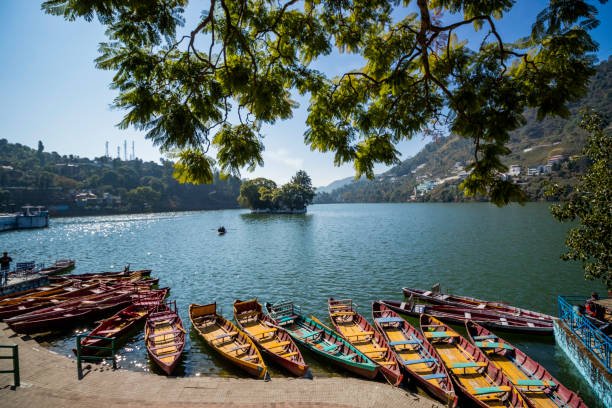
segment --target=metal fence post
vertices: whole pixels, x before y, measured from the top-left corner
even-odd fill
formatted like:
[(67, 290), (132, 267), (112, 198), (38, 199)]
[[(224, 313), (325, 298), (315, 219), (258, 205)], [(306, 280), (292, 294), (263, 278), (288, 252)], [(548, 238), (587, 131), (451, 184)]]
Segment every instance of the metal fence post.
[(82, 380), (82, 372), (81, 351), (81, 335), (77, 335), (77, 342), (76, 346), (77, 354), (77, 370), (78, 380)]
[(16, 344), (13, 349), (13, 361), (14, 377), (14, 381), (15, 387), (19, 387), (20, 385), (20, 377), (19, 356), (18, 347)]

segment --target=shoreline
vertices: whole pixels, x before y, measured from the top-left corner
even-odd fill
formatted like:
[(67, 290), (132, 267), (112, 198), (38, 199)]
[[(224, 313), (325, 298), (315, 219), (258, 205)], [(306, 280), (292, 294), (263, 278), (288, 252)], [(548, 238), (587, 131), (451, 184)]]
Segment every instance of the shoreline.
[[(47, 349), (27, 336), (16, 335), (5, 323), (0, 323), (0, 344), (17, 344), (19, 348), (21, 387), (13, 388), (13, 374), (0, 374), (0, 397), (3, 406), (76, 407), (98, 408), (165, 407), (171, 405), (181, 407), (250, 407), (288, 408), (293, 407), (362, 408), (393, 408), (401, 406), (419, 408), (435, 408), (444, 406), (434, 400), (384, 383), (344, 377), (316, 378), (312, 380), (296, 378), (273, 378), (269, 383), (261, 380), (203, 376), (197, 377), (170, 377), (121, 369), (114, 371), (106, 366), (93, 364), (82, 380), (77, 379), (76, 360), (62, 356)], [(0, 370), (11, 369), (12, 360), (0, 360)]]

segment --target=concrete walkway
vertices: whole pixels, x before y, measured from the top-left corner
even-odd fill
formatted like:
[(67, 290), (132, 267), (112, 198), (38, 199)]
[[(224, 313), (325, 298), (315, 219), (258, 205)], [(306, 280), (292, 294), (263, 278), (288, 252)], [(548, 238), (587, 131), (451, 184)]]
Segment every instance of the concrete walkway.
[[(288, 408), (327, 407), (332, 408), (357, 407), (396, 408), (400, 407), (433, 408), (444, 407), (435, 401), (380, 382), (366, 381), (354, 378), (316, 378), (312, 380), (284, 378), (274, 378), (269, 382), (246, 379), (233, 379), (214, 377), (167, 378), (159, 375), (121, 370), (114, 371), (94, 365), (91, 370), (80, 382), (77, 378), (76, 361), (49, 351), (32, 340), (25, 340), (14, 334), (4, 323), (0, 323), (0, 345), (17, 344), (19, 348), (21, 370), (21, 387), (14, 389), (12, 374), (0, 374), (0, 407), (35, 407), (39, 408), (66, 407), (104, 408), (119, 407), (123, 408), (142, 407), (195, 407)], [(0, 360), (0, 370), (11, 369), (12, 360)], [(9, 349), (0, 349), (1, 356), (9, 354)]]

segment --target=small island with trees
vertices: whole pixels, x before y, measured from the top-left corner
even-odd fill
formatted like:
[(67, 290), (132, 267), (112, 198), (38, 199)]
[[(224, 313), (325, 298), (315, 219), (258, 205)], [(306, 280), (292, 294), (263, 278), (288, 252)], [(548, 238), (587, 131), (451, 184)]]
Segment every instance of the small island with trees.
[(312, 186), (311, 179), (305, 171), (300, 170), (290, 179), (292, 180), (278, 188), (274, 181), (264, 178), (258, 178), (251, 180), (244, 181), (241, 186), (238, 201), (241, 206), (246, 208), (250, 208), (252, 213), (291, 214), (301, 214), (306, 213), (307, 207), (312, 201), (315, 194), (315, 190)]

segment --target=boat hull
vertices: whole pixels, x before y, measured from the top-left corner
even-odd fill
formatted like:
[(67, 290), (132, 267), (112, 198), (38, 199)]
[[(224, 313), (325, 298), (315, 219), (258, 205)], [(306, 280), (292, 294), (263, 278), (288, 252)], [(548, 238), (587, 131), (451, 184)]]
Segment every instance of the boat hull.
[[(438, 375), (443, 378), (435, 379), (427, 379), (421, 368), (419, 372), (411, 368), (416, 366), (406, 364), (402, 364), (403, 370), (422, 388), (435, 398), (443, 402), (448, 406), (453, 407), (457, 406), (458, 399), (454, 389), (452, 380), (449, 374), (441, 362), (439, 355), (424, 338), (422, 334), (405, 320), (401, 318), (398, 314), (378, 301), (372, 303), (372, 315), (374, 323), (377, 329), (386, 339), (397, 360), (401, 363), (405, 361), (403, 357), (406, 350), (403, 350), (401, 345), (393, 346), (393, 340), (403, 339), (413, 339), (419, 341), (424, 349), (415, 349), (421, 357), (433, 357), (436, 361), (432, 369), (429, 370), (429, 374)], [(397, 327), (386, 327), (385, 320), (396, 320), (393, 324)], [(393, 339), (391, 337), (391, 331), (396, 332)]]
[[(471, 342), (483, 351), (488, 350), (488, 357), (496, 367), (502, 370), (505, 374), (514, 384), (518, 384), (517, 388), (533, 406), (542, 407), (548, 406), (552, 408), (558, 407), (561, 402), (565, 408), (586, 408), (587, 406), (578, 395), (563, 385), (541, 365), (513, 345), (495, 335), (490, 331), (474, 322), (466, 321), (465, 326)], [(522, 364), (517, 364), (518, 360)]]
[[(313, 319), (298, 314), (292, 315), (290, 321), (279, 315), (275, 316), (270, 316), (277, 325), (282, 327), (289, 333), (296, 343), (305, 348), (315, 355), (347, 371), (368, 379), (374, 379), (378, 374), (378, 366), (375, 364), (366, 356), (344, 339), (341, 335)], [(267, 304), (268, 313), (270, 314), (274, 306)]]
[(382, 301), (382, 303), (396, 312), (416, 317), (418, 317), (422, 314), (427, 314), (448, 323), (459, 325), (463, 325), (466, 320), (470, 320), (475, 321), (484, 326), (499, 331), (534, 335), (553, 336), (553, 325), (546, 322), (537, 321), (530, 319), (522, 319), (501, 314), (489, 311), (484, 312), (476, 309), (444, 305), (426, 305), (420, 304), (412, 305), (408, 302), (401, 302), (389, 300)]
[(168, 304), (163, 304), (154, 312), (149, 315), (145, 324), (145, 342), (148, 355), (154, 363), (168, 375), (171, 375), (181, 358), (185, 344), (185, 330), (176, 309), (176, 303), (172, 302), (173, 308)]
[[(191, 323), (200, 336), (210, 348), (223, 358), (252, 376), (261, 379), (266, 379), (269, 377), (266, 366), (260, 353), (256, 346), (248, 336), (231, 322), (216, 313), (216, 303), (205, 305), (191, 304), (189, 310)], [(235, 347), (245, 347), (242, 349), (235, 349), (245, 351), (246, 355), (238, 356), (238, 351), (234, 355), (227, 343), (218, 343), (223, 339), (230, 338), (230, 345), (235, 345)], [(211, 332), (221, 332), (220, 337), (211, 336)]]

